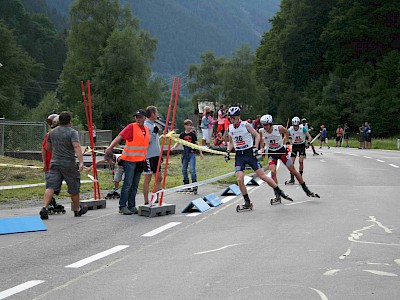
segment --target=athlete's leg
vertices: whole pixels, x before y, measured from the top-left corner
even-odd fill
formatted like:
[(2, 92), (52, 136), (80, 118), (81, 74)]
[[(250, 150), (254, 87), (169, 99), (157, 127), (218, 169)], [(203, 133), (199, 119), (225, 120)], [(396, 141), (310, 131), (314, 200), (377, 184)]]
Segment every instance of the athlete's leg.
[(273, 157), (269, 157), (269, 163), (268, 163), (271, 174), (271, 176), (273, 180), (277, 185), (278, 183), (276, 171), (276, 168), (277, 160), (272, 158)]

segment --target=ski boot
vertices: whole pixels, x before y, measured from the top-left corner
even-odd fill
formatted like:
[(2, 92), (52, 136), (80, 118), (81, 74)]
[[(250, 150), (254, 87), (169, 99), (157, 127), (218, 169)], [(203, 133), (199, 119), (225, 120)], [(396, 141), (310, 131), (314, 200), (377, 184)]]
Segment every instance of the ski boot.
[(294, 184), (295, 182), (294, 176), (292, 173), (291, 176), (289, 180), (285, 181), (285, 185), (290, 184)]
[(66, 211), (63, 205), (57, 204), (54, 197), (52, 197), (51, 201), (48, 207), (48, 214), (52, 215), (55, 214), (61, 214), (59, 213), (65, 214), (66, 212)]
[(314, 197), (319, 198), (321, 197), (317, 194), (310, 191), (306, 185), (304, 181), (301, 185), (303, 189), (303, 190), (309, 198), (310, 197)]
[(248, 196), (249, 195), (244, 195), (245, 202), (241, 205), (243, 206), (237, 205), (236, 210), (238, 212), (242, 210), (252, 210), (253, 206), (253, 205)]
[(278, 187), (274, 188), (275, 196), (275, 198), (271, 199), (270, 202), (271, 205), (278, 203), (278, 204), (281, 203), (281, 198), (283, 198), (289, 201), (293, 201), (294, 200), (287, 195), (277, 186)]

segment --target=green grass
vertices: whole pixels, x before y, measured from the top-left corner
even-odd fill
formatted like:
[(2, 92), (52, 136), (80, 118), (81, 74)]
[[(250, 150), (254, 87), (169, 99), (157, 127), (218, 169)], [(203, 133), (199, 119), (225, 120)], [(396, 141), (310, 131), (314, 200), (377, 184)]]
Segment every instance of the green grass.
[[(202, 161), (198, 155), (196, 171), (198, 181), (209, 179), (215, 177), (234, 171), (233, 163), (234, 159), (226, 163), (223, 156), (218, 155), (205, 155)], [(0, 167), (0, 186), (39, 183), (44, 182), (44, 175), (41, 169), (22, 168)], [(8, 190), (0, 190), (0, 202), (6, 202), (12, 200), (41, 200), (45, 189), (44, 186)], [(168, 170), (166, 182), (166, 188), (178, 186), (183, 184), (183, 179), (181, 171), (181, 155), (172, 155), (169, 160)], [(102, 194), (111, 190), (113, 186), (111, 173), (109, 169), (99, 169), (98, 173)], [(17, 159), (4, 156), (0, 156), (0, 162), (5, 164), (32, 165), (42, 167), (42, 163), (38, 161)], [(93, 184), (82, 184), (81, 189), (82, 198), (84, 199), (92, 197)], [(231, 184), (236, 182), (235, 175), (216, 182), (220, 184)], [(65, 198), (70, 197), (66, 192), (66, 186), (63, 185), (60, 197)], [(84, 170), (81, 174), (81, 180), (88, 180), (87, 174)], [(143, 175), (139, 187), (141, 193)], [(150, 186), (153, 187), (153, 180)], [(164, 159), (164, 167), (165, 165), (165, 157)]]
[[(390, 138), (384, 138), (386, 139), (378, 138), (372, 138), (371, 148), (373, 149), (394, 150), (398, 150), (397, 145), (397, 137), (392, 137)], [(358, 136), (354, 137), (350, 137), (349, 142), (349, 146), (352, 148), (359, 148), (360, 144), (358, 140)], [(329, 142), (330, 146), (335, 146), (336, 142), (334, 139), (330, 139)], [(316, 141), (315, 146), (319, 146), (319, 142)], [(343, 147), (344, 143), (342, 143)]]

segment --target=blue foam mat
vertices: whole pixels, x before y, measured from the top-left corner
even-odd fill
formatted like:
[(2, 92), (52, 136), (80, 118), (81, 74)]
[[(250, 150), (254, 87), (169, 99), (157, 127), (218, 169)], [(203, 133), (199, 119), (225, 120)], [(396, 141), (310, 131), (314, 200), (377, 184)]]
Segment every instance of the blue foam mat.
[(255, 179), (250, 176), (244, 176), (244, 184), (247, 185), (252, 185), (259, 186), (259, 184)]
[(206, 211), (210, 209), (210, 206), (201, 198), (197, 198), (199, 199), (192, 200), (182, 211), (182, 213), (188, 212), (192, 212), (194, 209), (202, 213), (202, 212)]
[(233, 194), (237, 196), (241, 194), (241, 192), (237, 184), (233, 184), (231, 185), (227, 188), (225, 190), (221, 195), (222, 196), (232, 195)]
[(0, 235), (7, 234), (18, 233), (38, 231), (46, 231), (47, 228), (39, 216), (26, 216), (22, 217), (0, 218)]
[(223, 204), (219, 197), (213, 193), (211, 194), (210, 194), (204, 197), (204, 200), (208, 202), (209, 202), (209, 204), (213, 207), (219, 206), (219, 205)]

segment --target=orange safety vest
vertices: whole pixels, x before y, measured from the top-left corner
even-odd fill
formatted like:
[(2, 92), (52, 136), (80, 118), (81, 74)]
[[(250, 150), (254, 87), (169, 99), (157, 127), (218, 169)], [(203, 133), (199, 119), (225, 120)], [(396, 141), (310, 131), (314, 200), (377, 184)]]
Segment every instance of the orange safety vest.
[(147, 135), (143, 136), (142, 130), (137, 123), (133, 123), (133, 141), (127, 141), (121, 156), (121, 159), (127, 161), (134, 162), (145, 161), (148, 145), (149, 147), (150, 133), (148, 127), (144, 126)]

